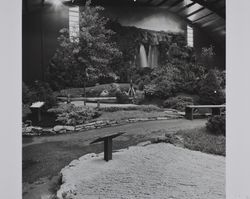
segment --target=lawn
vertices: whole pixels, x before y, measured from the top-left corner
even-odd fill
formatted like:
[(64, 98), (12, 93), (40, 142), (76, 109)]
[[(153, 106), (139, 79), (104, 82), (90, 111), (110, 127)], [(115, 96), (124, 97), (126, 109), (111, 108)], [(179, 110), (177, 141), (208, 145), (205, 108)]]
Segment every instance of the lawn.
[(204, 126), (203, 128), (199, 128), (187, 130), (181, 130), (177, 132), (174, 136), (180, 136), (184, 147), (189, 149), (203, 152), (212, 154), (221, 155), (225, 156), (226, 154), (226, 147), (225, 149), (226, 141), (226, 137), (222, 135), (213, 135), (208, 132)]

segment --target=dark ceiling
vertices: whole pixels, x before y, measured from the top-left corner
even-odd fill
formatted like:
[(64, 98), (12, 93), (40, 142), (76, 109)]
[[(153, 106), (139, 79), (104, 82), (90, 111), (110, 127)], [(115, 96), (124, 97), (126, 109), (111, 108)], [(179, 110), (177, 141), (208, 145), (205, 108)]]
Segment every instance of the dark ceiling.
[[(92, 5), (113, 6), (119, 6), (146, 7), (165, 8), (171, 12), (176, 14), (193, 26), (198, 27), (207, 32), (213, 37), (219, 40), (225, 40), (225, 28), (226, 30), (225, 23), (225, 0), (92, 0)], [(87, 0), (59, 0), (68, 5), (84, 5)], [(32, 0), (33, 4), (36, 2), (41, 2), (37, 4), (46, 4), (46, 0)], [(23, 0), (23, 6), (25, 6), (29, 0)]]
[[(217, 36), (220, 38), (225, 38), (225, 7), (225, 0), (92, 0), (92, 4), (96, 5), (109, 6), (138, 6), (142, 7), (144, 6), (165, 8), (174, 13), (178, 15), (185, 20), (191, 25), (199, 27), (208, 32), (212, 35)], [(85, 0), (71, 0), (70, 4), (85, 4)]]

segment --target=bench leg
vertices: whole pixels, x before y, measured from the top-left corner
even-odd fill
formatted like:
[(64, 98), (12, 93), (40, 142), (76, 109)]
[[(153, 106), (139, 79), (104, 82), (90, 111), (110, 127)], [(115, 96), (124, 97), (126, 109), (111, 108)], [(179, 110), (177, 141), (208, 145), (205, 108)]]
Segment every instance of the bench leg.
[(193, 108), (187, 107), (186, 106), (185, 113), (185, 117), (190, 120), (193, 120)]
[(221, 115), (221, 109), (219, 108), (212, 108), (212, 115)]
[(104, 160), (107, 161), (112, 160), (112, 138), (108, 137), (104, 139)]

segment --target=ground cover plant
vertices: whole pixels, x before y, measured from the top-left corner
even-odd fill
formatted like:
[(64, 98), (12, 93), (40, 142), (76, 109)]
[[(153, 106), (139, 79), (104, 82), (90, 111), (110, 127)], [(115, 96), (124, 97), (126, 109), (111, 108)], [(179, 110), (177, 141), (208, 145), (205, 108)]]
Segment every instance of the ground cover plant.
[(211, 116), (208, 120), (207, 124), (206, 125), (207, 130), (212, 134), (217, 135), (224, 135), (225, 137), (226, 132), (226, 128), (225, 130), (226, 124), (225, 125), (226, 121), (225, 115), (218, 115), (214, 116)]
[(62, 104), (58, 106), (59, 107), (49, 109), (48, 112), (53, 113), (54, 113), (58, 116), (57, 117), (56, 121), (64, 125), (75, 125), (84, 124), (85, 122), (98, 117), (102, 114), (99, 111), (89, 107), (85, 106), (76, 106), (72, 104)]
[(168, 99), (164, 101), (163, 105), (165, 108), (169, 108), (176, 109), (181, 111), (185, 111), (185, 107), (188, 105), (193, 105), (194, 103), (193, 98), (184, 96), (176, 96), (178, 97), (174, 97), (168, 98)]
[(175, 135), (180, 136), (182, 139), (183, 146), (189, 149), (203, 152), (208, 153), (225, 156), (226, 152), (225, 143), (226, 145), (226, 139), (224, 135), (216, 135), (209, 133), (205, 127), (201, 128), (199, 128), (187, 130), (182, 130), (178, 131)]
[(156, 111), (162, 111), (162, 109), (154, 105), (139, 105), (137, 106), (128, 106), (124, 107), (126, 106), (108, 107), (100, 107), (99, 110), (106, 112), (111, 112), (122, 111), (126, 111), (135, 110), (147, 112)]
[[(89, 97), (100, 97), (100, 94), (103, 92), (101, 91), (107, 90), (109, 94), (109, 97), (115, 97), (115, 94), (117, 90), (126, 91), (126, 93), (129, 89), (130, 85), (129, 83), (113, 83), (109, 84), (102, 84), (94, 86), (88, 87), (86, 87), (86, 96)], [(61, 90), (59, 95), (62, 96), (66, 97), (69, 95), (72, 97), (78, 97), (82, 96), (84, 92), (84, 88), (70, 88), (66, 89), (63, 89)]]

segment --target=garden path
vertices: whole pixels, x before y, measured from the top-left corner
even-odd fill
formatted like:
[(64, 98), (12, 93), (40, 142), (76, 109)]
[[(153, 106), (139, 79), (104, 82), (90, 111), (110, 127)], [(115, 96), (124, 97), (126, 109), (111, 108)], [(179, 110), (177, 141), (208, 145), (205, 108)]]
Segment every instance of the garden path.
[(131, 147), (115, 153), (112, 161), (107, 162), (103, 161), (103, 154), (89, 154), (82, 157), (78, 160), (72, 161), (69, 166), (65, 167), (62, 171), (63, 179), (63, 183), (56, 195), (61, 199), (65, 198), (76, 199), (86, 198), (90, 199), (105, 198), (114, 198), (119, 199), (128, 198), (132, 199), (137, 198), (154, 199), (152, 198), (161, 199), (166, 198), (198, 199), (202, 198), (211, 199), (225, 199), (225, 158), (222, 156), (216, 156), (194, 151), (188, 150), (164, 143), (157, 144), (151, 144), (143, 147), (141, 146)]
[(127, 147), (156, 137), (163, 136), (160, 134), (155, 132), (164, 128), (170, 134), (182, 129), (189, 129), (203, 127), (207, 123), (205, 119), (191, 121), (183, 119), (178, 119), (176, 120), (168, 120), (131, 123), (125, 125), (92, 130), (83, 132), (53, 136), (26, 138), (23, 139), (23, 199), (40, 199), (42, 198), (47, 199), (53, 193), (56, 182), (55, 178), (59, 174), (60, 170), (71, 162), (71, 161), (89, 153), (99, 153), (103, 151), (103, 145), (101, 144), (89, 145), (90, 142), (100, 135), (122, 131), (126, 131), (127, 133), (115, 139), (113, 149), (115, 150)]

